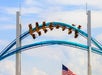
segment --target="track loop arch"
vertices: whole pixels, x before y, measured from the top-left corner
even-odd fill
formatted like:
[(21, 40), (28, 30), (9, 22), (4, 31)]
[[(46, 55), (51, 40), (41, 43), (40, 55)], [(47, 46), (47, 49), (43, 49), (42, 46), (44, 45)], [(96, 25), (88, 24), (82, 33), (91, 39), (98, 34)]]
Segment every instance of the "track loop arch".
[[(9, 56), (17, 52), (18, 50), (19, 49), (19, 50), (23, 50), (22, 48), (23, 48), (27, 49), (25, 48), (30, 46), (25, 46), (21, 48), (21, 49), (18, 48), (18, 49), (11, 50), (10, 50), (16, 43), (16, 39), (14, 40), (6, 47), (1, 51), (3, 52), (0, 52), (0, 59), (5, 58), (3, 57)], [(85, 37), (87, 39), (88, 34), (81, 30), (76, 27), (75, 27), (71, 25), (59, 22), (49, 22), (45, 24), (47, 25), (45, 26), (48, 26), (52, 23), (54, 27), (55, 26), (60, 25), (60, 26), (70, 28), (76, 31), (78, 31), (79, 34), (81, 34), (81, 36)], [(92, 49), (95, 54), (96, 53), (102, 55), (102, 45), (95, 39), (91, 37), (91, 41), (97, 48), (98, 49), (94, 48)], [(28, 31), (24, 32), (22, 35), (21, 33), (20, 39), (22, 40), (31, 34), (29, 34), (29, 31)], [(57, 42), (57, 44), (60, 44), (62, 42), (60, 41), (58, 42), (58, 41), (53, 41), (52, 42), (50, 40), (50, 42), (46, 41), (45, 41), (47, 45), (47, 42), (50, 44), (50, 43), (54, 44), (56, 43), (55, 42)], [(80, 45), (82, 44), (77, 44), (81, 46), (81, 49), (82, 48), (86, 47), (87, 50), (88, 46), (84, 46), (86, 45), (82, 46)], [(42, 23), (39, 27), (40, 28), (44, 27), (43, 26)], [(35, 31), (36, 29), (36, 27), (32, 29)], [(65, 42), (65, 41), (61, 44), (62, 46)], [(44, 42), (40, 42), (40, 44), (44, 43), (45, 44)], [(54, 42), (54, 43), (51, 43), (53, 42)], [(34, 44), (36, 44), (35, 42)], [(71, 43), (70, 42), (70, 44), (71, 44)], [(31, 43), (31, 45), (32, 45), (32, 44)], [(75, 44), (75, 46), (76, 46), (76, 45)], [(13, 51), (14, 51), (14, 52), (13, 53)], [(95, 51), (96, 51), (97, 52), (95, 52)]]

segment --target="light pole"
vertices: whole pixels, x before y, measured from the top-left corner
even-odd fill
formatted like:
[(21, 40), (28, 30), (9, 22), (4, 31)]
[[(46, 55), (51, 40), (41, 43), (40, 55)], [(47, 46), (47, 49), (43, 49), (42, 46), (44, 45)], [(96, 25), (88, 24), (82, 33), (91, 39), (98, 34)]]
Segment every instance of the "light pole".
[[(20, 18), (20, 12), (18, 10), (16, 13), (16, 48), (21, 47), (21, 41), (20, 37), (21, 33), (21, 29)], [(16, 53), (16, 75), (21, 75), (21, 52), (17, 52), (19, 53)]]
[(91, 11), (89, 9), (87, 12), (87, 30), (88, 36), (87, 40), (88, 50), (88, 75), (92, 75), (91, 72)]

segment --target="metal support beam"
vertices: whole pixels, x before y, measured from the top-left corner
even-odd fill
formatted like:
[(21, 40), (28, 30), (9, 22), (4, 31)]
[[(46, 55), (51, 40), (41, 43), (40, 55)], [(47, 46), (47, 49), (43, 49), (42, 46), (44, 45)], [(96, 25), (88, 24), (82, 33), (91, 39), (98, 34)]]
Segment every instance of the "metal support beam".
[(89, 46), (88, 51), (88, 75), (92, 75), (91, 72), (91, 11), (89, 9), (87, 12), (87, 34), (88, 32), (87, 45)]
[[(16, 14), (16, 48), (21, 47), (21, 40), (20, 39), (21, 31), (20, 18), (20, 12), (17, 11)], [(16, 75), (21, 75), (21, 53), (19, 52), (20, 53), (16, 53)]]

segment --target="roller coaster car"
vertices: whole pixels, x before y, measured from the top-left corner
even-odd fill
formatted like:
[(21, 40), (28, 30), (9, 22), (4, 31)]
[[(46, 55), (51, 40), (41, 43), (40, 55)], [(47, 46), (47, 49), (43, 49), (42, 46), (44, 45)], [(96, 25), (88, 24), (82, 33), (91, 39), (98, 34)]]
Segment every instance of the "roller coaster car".
[(47, 23), (43, 22), (42, 28), (45, 34), (47, 32), (46, 25), (46, 24)]
[(82, 26), (80, 25), (79, 24), (78, 29), (81, 29)]
[(60, 27), (60, 25), (56, 25), (56, 29), (59, 29)]
[(74, 24), (72, 24), (72, 26), (77, 26)]
[(37, 21), (36, 24), (36, 31), (39, 32), (40, 28), (39, 30), (39, 25)]
[(44, 32), (45, 34), (47, 31), (47, 29), (45, 29)]
[(37, 38), (36, 37), (35, 34), (32, 34), (33, 39)]
[(75, 30), (75, 34), (74, 38), (77, 38), (78, 36), (78, 32), (79, 31)]
[(43, 22), (43, 26), (46, 26), (46, 22)]
[(29, 24), (29, 31), (31, 35), (33, 32), (32, 26), (33, 25)]
[(51, 31), (52, 29), (53, 31), (53, 26), (54, 28), (53, 23), (50, 23), (49, 27)]
[(66, 28), (64, 25), (62, 28), (62, 30), (63, 32)]
[(72, 33), (72, 29), (70, 27), (68, 30), (68, 34), (71, 34)]
[(38, 21), (37, 23), (36, 21), (36, 27), (40, 26), (39, 25)]
[(41, 36), (41, 31), (40, 32), (39, 30), (38, 35)]

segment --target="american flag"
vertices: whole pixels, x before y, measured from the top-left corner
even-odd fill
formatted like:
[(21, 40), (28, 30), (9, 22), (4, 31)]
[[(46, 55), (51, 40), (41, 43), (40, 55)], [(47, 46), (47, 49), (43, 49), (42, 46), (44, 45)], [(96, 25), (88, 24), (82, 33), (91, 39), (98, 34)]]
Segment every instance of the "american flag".
[(62, 75), (77, 75), (72, 72), (72, 71), (62, 64)]

